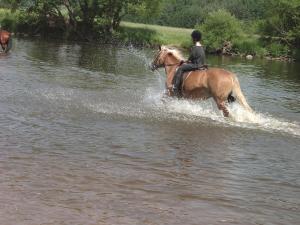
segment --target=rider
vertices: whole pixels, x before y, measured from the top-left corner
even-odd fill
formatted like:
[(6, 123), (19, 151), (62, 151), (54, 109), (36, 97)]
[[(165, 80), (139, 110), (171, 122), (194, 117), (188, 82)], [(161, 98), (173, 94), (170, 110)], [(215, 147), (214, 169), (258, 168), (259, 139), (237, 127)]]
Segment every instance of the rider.
[(185, 72), (197, 70), (206, 68), (205, 65), (205, 52), (200, 42), (201, 40), (201, 35), (200, 31), (196, 30), (194, 30), (191, 34), (191, 35), (194, 45), (191, 49), (191, 52), (189, 57), (187, 61), (183, 61), (182, 63), (183, 63), (177, 70), (173, 79), (173, 91), (176, 96), (179, 97), (181, 96), (181, 89), (183, 74)]

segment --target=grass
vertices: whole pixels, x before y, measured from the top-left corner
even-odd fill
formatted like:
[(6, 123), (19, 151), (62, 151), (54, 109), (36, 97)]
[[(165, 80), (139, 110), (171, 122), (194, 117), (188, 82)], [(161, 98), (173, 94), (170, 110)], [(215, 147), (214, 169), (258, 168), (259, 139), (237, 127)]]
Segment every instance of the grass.
[(152, 36), (151, 40), (149, 44), (153, 44), (172, 45), (178, 47), (183, 47), (183, 48), (187, 47), (191, 45), (190, 35), (192, 31), (192, 29), (180, 28), (170, 27), (166, 26), (152, 25), (138, 23), (126, 22), (121, 22), (121, 28), (125, 30), (129, 29), (137, 31), (141, 30), (142, 31), (152, 31)]

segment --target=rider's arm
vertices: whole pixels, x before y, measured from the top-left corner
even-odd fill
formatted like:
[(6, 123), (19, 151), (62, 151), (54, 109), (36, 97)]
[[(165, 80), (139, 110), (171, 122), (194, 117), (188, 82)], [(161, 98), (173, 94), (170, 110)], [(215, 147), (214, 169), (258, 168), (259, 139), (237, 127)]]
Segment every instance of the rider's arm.
[(187, 61), (188, 63), (192, 62), (195, 57), (195, 49), (196, 48), (192, 47), (190, 55)]

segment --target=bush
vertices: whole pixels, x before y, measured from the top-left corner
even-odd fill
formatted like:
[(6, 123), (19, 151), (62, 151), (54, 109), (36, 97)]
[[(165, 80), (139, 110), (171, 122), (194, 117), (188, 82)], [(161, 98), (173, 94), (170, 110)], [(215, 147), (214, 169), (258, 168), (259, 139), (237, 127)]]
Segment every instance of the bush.
[(275, 42), (271, 43), (270, 45), (266, 46), (266, 47), (268, 51), (270, 56), (274, 57), (287, 56), (289, 55), (289, 50), (288, 46)]
[(39, 28), (41, 22), (39, 17), (37, 14), (33, 13), (25, 13), (24, 11), (20, 11), (17, 16), (16, 19), (16, 28), (18, 32), (31, 33), (32, 33)]
[(253, 35), (254, 34), (259, 34), (261, 25), (262, 24), (262, 20), (252, 20), (250, 21), (242, 21), (241, 24), (242, 29), (244, 33)]
[(0, 20), (1, 28), (8, 30), (13, 30), (15, 29), (16, 21), (15, 14), (11, 13), (10, 10), (6, 9), (0, 9)]
[(264, 57), (268, 55), (269, 54), (267, 49), (263, 47), (260, 46), (256, 51), (256, 55), (260, 57)]
[(0, 23), (2, 28), (11, 31), (16, 32), (23, 32), (30, 33), (34, 32), (35, 29), (37, 29), (39, 22), (39, 18), (37, 14), (33, 13), (27, 13), (23, 11), (18, 11), (18, 10), (12, 13), (10, 10), (6, 9), (0, 9)]
[(196, 28), (200, 30), (203, 34), (204, 43), (207, 47), (208, 51), (212, 52), (216, 52), (222, 48), (225, 41), (229, 42), (234, 43), (241, 38), (242, 34), (241, 22), (225, 10), (219, 10), (208, 14), (207, 18), (202, 25), (197, 25)]
[(296, 61), (300, 61), (300, 49), (297, 49), (297, 48), (292, 51), (292, 56)]
[(238, 40), (236, 41), (233, 47), (235, 52), (239, 53), (240, 54), (248, 55), (249, 54), (258, 56), (262, 57), (267, 55), (268, 53), (268, 51), (266, 49), (262, 47), (262, 45), (258, 39), (254, 37), (245, 37)]
[[(260, 31), (262, 35), (267, 36), (278, 37), (287, 40), (288, 42), (296, 47), (300, 46), (300, 0), (277, 0), (275, 1), (270, 1), (269, 8), (267, 9), (266, 16), (265, 20), (260, 24)], [(271, 51), (278, 47), (271, 46)]]
[(2, 21), (5, 16), (6, 18), (6, 15), (10, 13), (10, 10), (2, 8), (0, 8), (0, 23)]

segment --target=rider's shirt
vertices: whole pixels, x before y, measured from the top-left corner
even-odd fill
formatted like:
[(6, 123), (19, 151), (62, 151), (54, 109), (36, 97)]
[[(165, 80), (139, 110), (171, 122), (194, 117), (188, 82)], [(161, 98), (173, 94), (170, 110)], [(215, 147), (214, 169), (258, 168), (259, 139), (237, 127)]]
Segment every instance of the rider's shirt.
[(202, 46), (200, 46), (196, 45), (191, 48), (191, 53), (189, 59), (188, 57), (188, 61), (189, 61), (193, 64), (197, 65), (198, 68), (204, 65), (205, 63), (205, 52)]

